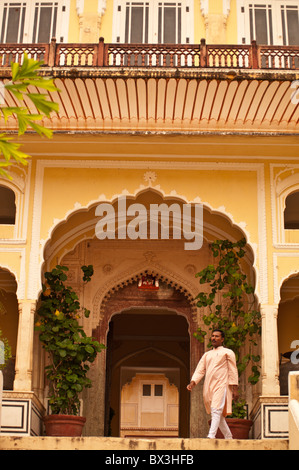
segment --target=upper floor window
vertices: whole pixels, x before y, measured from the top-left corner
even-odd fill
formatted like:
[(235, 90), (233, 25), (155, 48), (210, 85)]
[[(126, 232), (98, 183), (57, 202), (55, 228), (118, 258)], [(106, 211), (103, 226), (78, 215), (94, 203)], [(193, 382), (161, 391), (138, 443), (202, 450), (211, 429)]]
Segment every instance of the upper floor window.
[(117, 0), (114, 15), (113, 38), (114, 42), (127, 43), (188, 43), (193, 42), (193, 2), (186, 0), (179, 1), (175, 0), (171, 1), (159, 0), (139, 1)]
[(0, 24), (1, 28), (0, 39), (0, 43), (49, 43), (54, 36), (58, 42), (63, 42), (67, 35), (68, 21), (65, 17), (68, 12), (68, 8), (69, 0), (45, 1), (28, 0), (19, 2), (7, 1), (0, 5)]
[(0, 224), (3, 225), (14, 225), (15, 223), (16, 210), (15, 201), (15, 194), (13, 190), (4, 186), (0, 186)]
[(279, 45), (299, 45), (299, 0), (280, 0), (268, 1), (258, 0), (254, 1), (246, 0), (239, 0), (240, 13), (244, 15), (245, 37), (244, 36), (244, 31), (242, 27), (242, 21), (238, 21), (239, 33), (241, 37), (241, 42), (246, 43), (256, 40), (258, 44)]

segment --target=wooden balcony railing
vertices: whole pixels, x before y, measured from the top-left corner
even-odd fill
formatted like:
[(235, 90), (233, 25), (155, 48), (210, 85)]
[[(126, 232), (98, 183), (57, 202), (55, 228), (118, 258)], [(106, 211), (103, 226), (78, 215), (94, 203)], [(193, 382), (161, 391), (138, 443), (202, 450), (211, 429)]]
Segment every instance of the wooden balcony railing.
[(200, 44), (135, 44), (105, 43), (101, 37), (98, 44), (72, 44), (56, 43), (54, 38), (50, 44), (0, 44), (0, 68), (9, 66), (12, 61), (21, 63), (25, 52), (29, 57), (44, 61), (44, 66), (51, 67), (143, 67), (210, 68), (255, 69), (299, 70), (299, 46), (285, 46), (257, 45), (255, 41), (248, 45), (207, 45), (203, 39)]

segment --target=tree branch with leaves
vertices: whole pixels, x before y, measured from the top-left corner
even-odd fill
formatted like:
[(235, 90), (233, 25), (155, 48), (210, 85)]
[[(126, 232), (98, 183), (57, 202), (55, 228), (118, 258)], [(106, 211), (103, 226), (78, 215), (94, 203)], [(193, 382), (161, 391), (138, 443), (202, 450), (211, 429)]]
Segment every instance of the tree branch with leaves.
[[(24, 54), (23, 64), (15, 63), (11, 63), (11, 81), (4, 85), (4, 95), (6, 90), (10, 92), (21, 104), (20, 106), (0, 106), (0, 113), (6, 124), (11, 115), (16, 118), (18, 125), (18, 136), (23, 135), (29, 128), (42, 137), (51, 138), (54, 132), (37, 122), (40, 121), (46, 117), (49, 118), (52, 112), (58, 112), (59, 108), (59, 104), (50, 100), (48, 93), (43, 93), (39, 92), (35, 93), (29, 91), (29, 87), (33, 86), (40, 90), (48, 92), (59, 91), (52, 78), (42, 77), (39, 72), (43, 62), (28, 58), (27, 54)], [(21, 144), (15, 142), (13, 137), (6, 132), (0, 133), (0, 154), (3, 158), (0, 162), (0, 176), (11, 178), (7, 170), (11, 164), (15, 162), (23, 165), (27, 165), (27, 161), (30, 156), (20, 150)], [(33, 103), (37, 110), (37, 114), (32, 114), (26, 105), (23, 99), (28, 99)]]
[[(253, 385), (257, 383), (260, 375), (259, 368), (260, 356), (254, 353), (261, 331), (261, 317), (259, 309), (256, 305), (253, 286), (248, 282), (246, 274), (242, 271), (241, 262), (245, 255), (246, 240), (242, 239), (234, 243), (227, 240), (215, 240), (210, 246), (215, 263), (209, 265), (197, 274), (201, 285), (205, 284), (206, 288), (197, 295), (197, 306), (204, 309), (204, 313), (202, 317), (204, 325), (208, 327), (209, 331), (218, 328), (225, 331), (225, 345), (235, 352), (239, 376), (251, 363), (251, 373), (247, 381)], [(203, 343), (207, 334), (206, 329), (200, 327), (195, 334), (196, 339)], [(250, 351), (244, 355), (244, 347), (247, 343)], [(212, 345), (209, 342), (208, 347)]]

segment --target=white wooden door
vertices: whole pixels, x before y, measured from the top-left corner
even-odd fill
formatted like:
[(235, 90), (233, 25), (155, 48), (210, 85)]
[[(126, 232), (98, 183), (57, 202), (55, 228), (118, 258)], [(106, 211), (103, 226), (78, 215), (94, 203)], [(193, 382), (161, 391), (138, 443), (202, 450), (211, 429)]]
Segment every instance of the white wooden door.
[(116, 1), (116, 9), (114, 13), (114, 21), (113, 34), (114, 42), (125, 43), (187, 43), (193, 41), (193, 20), (192, 16), (193, 8), (193, 3), (188, 0), (175, 1), (159, 0), (139, 1), (121, 0)]

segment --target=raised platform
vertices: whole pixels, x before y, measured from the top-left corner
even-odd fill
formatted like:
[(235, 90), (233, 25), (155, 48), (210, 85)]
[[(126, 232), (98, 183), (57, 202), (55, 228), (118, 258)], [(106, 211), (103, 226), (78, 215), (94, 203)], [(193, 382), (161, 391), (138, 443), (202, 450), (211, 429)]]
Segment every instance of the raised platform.
[(213, 440), (207, 439), (193, 439), (171, 438), (147, 439), (95, 437), (70, 438), (42, 437), (22, 437), (0, 436), (0, 450), (99, 450), (106, 451), (108, 456), (115, 451), (151, 451), (154, 453), (157, 451), (179, 451), (182, 453), (190, 451), (205, 450), (289, 450), (288, 440), (275, 439), (259, 440), (225, 440), (217, 439)]

